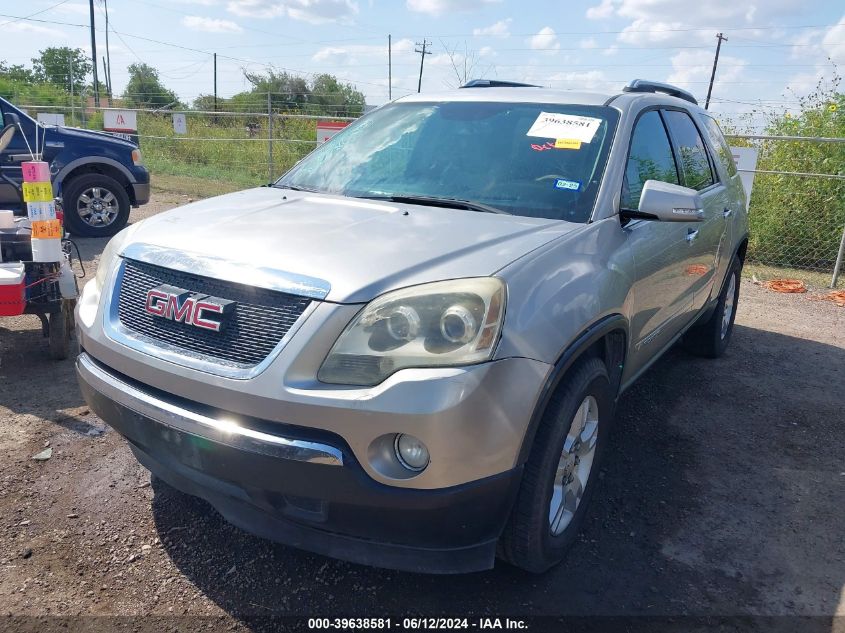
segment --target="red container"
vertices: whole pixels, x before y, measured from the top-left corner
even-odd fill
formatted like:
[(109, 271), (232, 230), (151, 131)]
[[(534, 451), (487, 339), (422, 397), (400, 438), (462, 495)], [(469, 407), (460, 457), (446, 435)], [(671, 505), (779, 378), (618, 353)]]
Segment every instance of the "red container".
[(25, 307), (24, 266), (21, 264), (0, 264), (0, 316), (16, 316), (23, 313)]

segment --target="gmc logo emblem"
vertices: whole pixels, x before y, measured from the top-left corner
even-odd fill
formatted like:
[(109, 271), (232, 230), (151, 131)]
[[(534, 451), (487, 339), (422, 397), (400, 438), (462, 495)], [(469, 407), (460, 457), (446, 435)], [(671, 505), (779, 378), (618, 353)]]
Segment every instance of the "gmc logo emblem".
[(203, 329), (218, 332), (222, 330), (236, 305), (234, 302), (206, 295), (191, 292), (187, 290), (168, 285), (161, 285), (148, 291), (146, 296), (145, 311), (151, 315), (183, 323)]

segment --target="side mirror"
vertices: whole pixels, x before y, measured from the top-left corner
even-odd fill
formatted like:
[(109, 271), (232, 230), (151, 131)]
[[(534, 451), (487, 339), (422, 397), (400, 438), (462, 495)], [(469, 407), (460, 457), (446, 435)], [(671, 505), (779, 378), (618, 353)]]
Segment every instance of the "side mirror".
[(14, 123), (12, 123), (5, 126), (0, 133), (0, 152), (4, 151), (11, 141), (14, 136), (16, 131), (16, 127)]
[(694, 190), (686, 187), (654, 180), (648, 180), (644, 185), (640, 199), (639, 209), (635, 211), (626, 210), (622, 212), (626, 217), (669, 222), (697, 222), (703, 220), (703, 203), (698, 193)]

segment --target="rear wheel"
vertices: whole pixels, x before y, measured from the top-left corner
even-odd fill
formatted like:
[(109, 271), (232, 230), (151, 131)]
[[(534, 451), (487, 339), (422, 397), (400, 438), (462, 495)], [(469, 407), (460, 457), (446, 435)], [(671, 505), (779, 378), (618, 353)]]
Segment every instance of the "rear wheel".
[(707, 321), (690, 329), (683, 337), (683, 347), (692, 353), (703, 357), (716, 358), (722, 355), (728, 347), (734, 324), (739, 295), (740, 280), (742, 265), (740, 259), (734, 258), (726, 278), (715, 309), (713, 313)]
[(614, 411), (614, 400), (606, 367), (599, 358), (587, 358), (578, 362), (564, 379), (563, 383), (551, 400), (538, 429), (513, 511), (500, 541), (500, 556), (512, 564), (532, 572), (543, 572), (561, 561), (575, 540), (594, 489)]
[(73, 235), (89, 237), (111, 237), (127, 225), (131, 203), (125, 188), (116, 180), (104, 174), (90, 173), (73, 178), (63, 186), (63, 205), (68, 232)]
[(50, 313), (48, 317), (49, 327), (49, 345), (51, 357), (55, 360), (63, 360), (68, 357), (70, 350), (70, 339), (75, 326), (74, 315), (73, 313), (76, 301), (72, 299), (63, 299), (61, 311)]

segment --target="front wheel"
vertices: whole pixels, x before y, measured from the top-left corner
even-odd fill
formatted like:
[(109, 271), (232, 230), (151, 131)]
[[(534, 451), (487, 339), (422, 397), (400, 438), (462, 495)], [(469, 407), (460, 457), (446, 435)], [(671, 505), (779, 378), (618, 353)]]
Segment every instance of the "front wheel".
[(129, 218), (131, 203), (125, 188), (117, 181), (109, 176), (97, 173), (89, 173), (75, 177), (63, 186), (63, 204), (67, 229), (73, 235), (88, 237), (109, 237), (114, 235), (126, 226)]
[(543, 572), (560, 562), (575, 541), (594, 489), (614, 412), (614, 400), (607, 369), (599, 358), (587, 358), (578, 362), (569, 372), (551, 400), (537, 431), (514, 508), (500, 541), (499, 555), (505, 560), (516, 566), (535, 573)]

